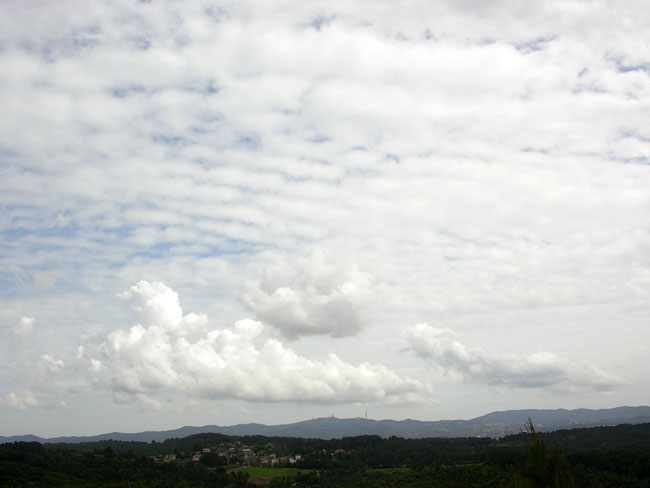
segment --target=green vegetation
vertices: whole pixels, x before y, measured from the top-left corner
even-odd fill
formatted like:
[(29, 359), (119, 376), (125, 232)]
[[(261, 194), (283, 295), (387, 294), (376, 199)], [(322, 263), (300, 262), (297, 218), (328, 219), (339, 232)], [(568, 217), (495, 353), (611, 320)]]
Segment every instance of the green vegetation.
[(573, 488), (574, 484), (570, 471), (569, 465), (563, 456), (562, 449), (557, 440), (553, 448), (548, 449), (544, 439), (536, 433), (533, 423), (530, 419), (526, 425), (526, 437), (527, 455), (524, 464), (515, 469), (513, 484), (518, 487), (543, 488)]
[(406, 467), (402, 467), (400, 468), (372, 468), (367, 470), (368, 473), (382, 473), (386, 474), (401, 473), (407, 473), (412, 471), (412, 468)]
[(409, 439), (362, 436), (333, 440), (251, 437), (230, 437), (214, 434), (203, 434), (157, 443), (107, 442), (51, 445), (20, 442), (0, 445), (0, 486), (15, 487), (29, 486), (131, 488), (166, 487), (246, 487), (250, 478), (268, 478), (272, 487), (417, 487), (446, 488), (450, 487), (539, 488), (606, 488), (615, 487), (650, 488), (650, 424), (568, 430), (549, 434), (536, 432), (530, 421), (522, 434), (497, 440), (480, 438), (440, 439)]
[(289, 468), (273, 468), (251, 467), (242, 467), (237, 469), (234, 471), (247, 473), (250, 478), (260, 478), (264, 477), (272, 479), (272, 478), (287, 477), (295, 477), (297, 473), (305, 474), (310, 472), (309, 470), (305, 470)]

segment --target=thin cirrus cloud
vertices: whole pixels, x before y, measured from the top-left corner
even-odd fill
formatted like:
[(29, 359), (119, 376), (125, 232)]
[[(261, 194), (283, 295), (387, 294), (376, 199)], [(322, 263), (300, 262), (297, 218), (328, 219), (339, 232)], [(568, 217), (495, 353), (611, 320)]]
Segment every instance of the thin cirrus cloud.
[(428, 386), (414, 379), (400, 376), (382, 365), (366, 363), (353, 366), (331, 353), (323, 361), (304, 358), (274, 338), (261, 339), (264, 327), (260, 322), (248, 319), (238, 321), (230, 328), (208, 330), (204, 325), (199, 331), (195, 326), (197, 316), (182, 314), (177, 294), (163, 284), (140, 281), (121, 296), (131, 302), (142, 322), (127, 329), (116, 329), (108, 333), (102, 342), (88, 343), (79, 348), (77, 359), (91, 383), (97, 387), (110, 389), (117, 403), (132, 403), (149, 410), (158, 410), (164, 405), (159, 396), (180, 395), (191, 398), (236, 399), (254, 402), (292, 402), (321, 404), (366, 403), (408, 404), (425, 401), (430, 391)]
[(477, 348), (470, 348), (459, 341), (450, 329), (436, 328), (423, 323), (412, 326), (405, 331), (404, 335), (412, 350), (419, 356), (429, 360), (444, 370), (458, 373), (466, 380), (496, 386), (504, 386), (510, 388), (544, 388), (571, 391), (589, 390), (610, 391), (625, 384), (622, 380), (604, 372), (588, 362), (574, 363), (561, 358), (551, 352), (538, 352), (527, 355), (490, 353)]
[(254, 281), (247, 281), (243, 298), (246, 305), (261, 320), (272, 325), (282, 334), (289, 338), (310, 335), (328, 335), (334, 337), (353, 336), (365, 326), (364, 310), (372, 290), (372, 276), (359, 270), (357, 266), (349, 263), (345, 264), (330, 261), (322, 250), (316, 248), (290, 260), (279, 259), (265, 267), (261, 279)]

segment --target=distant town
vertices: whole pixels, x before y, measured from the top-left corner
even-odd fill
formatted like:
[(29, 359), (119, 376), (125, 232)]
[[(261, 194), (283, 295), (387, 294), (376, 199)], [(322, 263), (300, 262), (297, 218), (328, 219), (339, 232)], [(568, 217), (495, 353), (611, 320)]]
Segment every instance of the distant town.
[[(155, 462), (170, 463), (177, 463), (202, 462), (210, 466), (224, 466), (237, 467), (242, 466), (285, 467), (294, 465), (302, 460), (302, 454), (281, 455), (276, 452), (276, 444), (268, 443), (262, 447), (243, 444), (237, 440), (233, 442), (221, 442), (215, 445), (186, 453), (181, 452), (156, 455), (151, 457)], [(342, 449), (331, 451), (330, 455), (342, 455), (346, 451)], [(322, 454), (327, 454), (326, 450), (322, 450)]]

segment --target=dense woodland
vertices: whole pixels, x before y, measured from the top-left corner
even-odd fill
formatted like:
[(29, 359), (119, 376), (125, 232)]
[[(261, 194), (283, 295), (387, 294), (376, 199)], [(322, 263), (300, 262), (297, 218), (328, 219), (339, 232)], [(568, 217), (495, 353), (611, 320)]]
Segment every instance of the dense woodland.
[[(0, 445), (0, 486), (113, 487), (247, 487), (248, 473), (240, 466), (245, 463), (234, 454), (230, 457), (207, 453), (197, 462), (192, 461), (192, 454), (215, 445), (245, 444), (253, 450), (272, 452), (278, 456), (295, 456), (291, 467), (296, 468), (291, 476), (270, 477), (270, 486), (323, 487), (616, 487), (624, 486), (650, 488), (650, 424), (565, 430), (539, 435), (529, 423), (521, 434), (496, 440), (488, 438), (424, 439), (382, 438), (375, 436), (362, 436), (331, 440), (264, 437), (260, 436), (230, 437), (218, 434), (202, 434), (155, 443), (107, 441), (75, 444), (44, 444), (19, 442)], [(161, 462), (161, 455), (175, 454), (175, 462)]]

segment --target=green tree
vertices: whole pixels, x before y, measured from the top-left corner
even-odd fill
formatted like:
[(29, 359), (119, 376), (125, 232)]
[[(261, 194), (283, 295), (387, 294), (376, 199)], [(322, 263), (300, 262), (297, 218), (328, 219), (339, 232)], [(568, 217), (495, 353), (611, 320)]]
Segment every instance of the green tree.
[(514, 471), (513, 486), (520, 488), (574, 488), (574, 483), (569, 470), (569, 466), (563, 455), (561, 447), (557, 441), (552, 449), (548, 449), (542, 436), (535, 431), (533, 422), (530, 418), (525, 426), (526, 434), (527, 457), (524, 466)]

